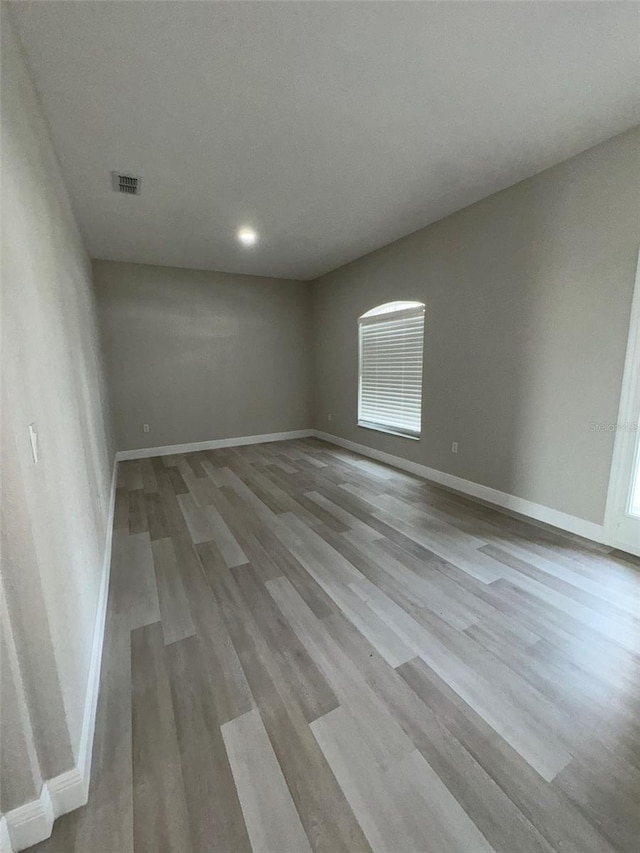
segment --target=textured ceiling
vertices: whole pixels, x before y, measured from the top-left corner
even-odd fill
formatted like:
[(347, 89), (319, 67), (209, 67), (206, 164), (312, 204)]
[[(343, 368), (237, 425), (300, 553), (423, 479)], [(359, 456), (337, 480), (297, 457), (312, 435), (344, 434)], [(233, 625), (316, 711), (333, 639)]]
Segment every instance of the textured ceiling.
[[(312, 278), (539, 171), (640, 122), (638, 4), (612, 2), (373, 2), (17, 2), (12, 8), (89, 251), (92, 257), (296, 278)], [(119, 196), (111, 190), (110, 170), (128, 171), (143, 178), (141, 197)], [(253, 225), (261, 236), (257, 246), (247, 251), (233, 237), (240, 225)]]

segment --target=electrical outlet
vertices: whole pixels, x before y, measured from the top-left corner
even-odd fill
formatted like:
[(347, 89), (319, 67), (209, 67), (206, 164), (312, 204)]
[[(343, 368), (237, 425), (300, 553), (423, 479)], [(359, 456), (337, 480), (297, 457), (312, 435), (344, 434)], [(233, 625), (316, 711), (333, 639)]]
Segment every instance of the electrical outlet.
[(452, 442), (451, 448), (451, 452), (457, 454), (458, 452), (458, 442)]
[(330, 421), (332, 421), (332, 414), (329, 413), (327, 416), (327, 420)]
[(28, 427), (33, 461), (34, 463), (38, 463), (39, 457), (38, 438), (37, 431), (35, 423), (31, 423)]
[(145, 424), (147, 423), (143, 424), (143, 431), (144, 433), (148, 433), (150, 430), (149, 424)]

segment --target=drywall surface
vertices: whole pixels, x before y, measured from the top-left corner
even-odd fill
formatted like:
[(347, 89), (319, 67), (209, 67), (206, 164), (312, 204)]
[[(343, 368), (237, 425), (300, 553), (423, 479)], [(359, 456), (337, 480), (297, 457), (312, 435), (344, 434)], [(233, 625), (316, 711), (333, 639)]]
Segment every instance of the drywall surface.
[[(310, 284), (230, 274), (94, 260), (93, 269), (111, 395), (118, 451), (309, 428), (310, 424), (311, 366), (311, 319)], [(123, 198), (123, 203), (135, 203), (135, 199)], [(144, 423), (149, 424), (149, 433), (143, 432)]]
[[(602, 523), (613, 447), (612, 425), (616, 422), (640, 232), (640, 129), (634, 129), (320, 278), (314, 284), (315, 393), (315, 428), (595, 522)], [(420, 300), (426, 303), (422, 436), (418, 442), (357, 427), (358, 348), (357, 318), (371, 307), (393, 300)], [(450, 453), (453, 440), (459, 443), (458, 455)]]
[[(76, 761), (82, 726), (98, 596), (102, 574), (113, 453), (91, 282), (91, 268), (78, 231), (34, 87), (28, 75), (8, 11), (2, 3), (2, 524), (3, 710), (8, 711), (1, 730), (2, 811), (10, 810), (39, 794), (42, 781), (71, 768)], [(39, 460), (34, 464), (28, 428), (31, 423), (37, 432)]]

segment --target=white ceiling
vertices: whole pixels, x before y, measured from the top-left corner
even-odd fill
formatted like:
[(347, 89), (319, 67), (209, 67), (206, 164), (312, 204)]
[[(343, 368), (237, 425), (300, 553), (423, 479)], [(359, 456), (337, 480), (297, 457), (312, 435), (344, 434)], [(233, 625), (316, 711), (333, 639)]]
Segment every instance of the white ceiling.
[[(638, 3), (602, 2), (131, 2), (21, 2), (12, 8), (90, 254), (100, 258), (306, 279), (315, 277), (639, 123)], [(111, 192), (111, 169), (142, 175), (142, 196), (128, 197)], [(254, 225), (262, 238), (249, 251), (238, 244), (233, 234), (240, 225)]]

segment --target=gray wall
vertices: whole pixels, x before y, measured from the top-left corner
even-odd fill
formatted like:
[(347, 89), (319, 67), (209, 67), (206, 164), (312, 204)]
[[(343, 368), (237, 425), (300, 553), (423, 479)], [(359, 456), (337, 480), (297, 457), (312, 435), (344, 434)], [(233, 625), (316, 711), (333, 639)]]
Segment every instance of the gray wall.
[[(310, 284), (222, 273), (101, 261), (95, 261), (93, 266), (118, 449), (132, 449), (310, 428), (311, 424), (311, 315)], [(150, 433), (143, 433), (143, 423), (150, 424)]]
[[(108, 415), (91, 284), (91, 271), (74, 218), (41, 110), (6, 8), (2, 3), (2, 572), (0, 588), (2, 703), (0, 763), (0, 806), (4, 812), (38, 796), (42, 781), (71, 768), (77, 760), (103, 560), (113, 453), (109, 434)], [(37, 424), (41, 461), (32, 462), (28, 424)]]
[[(634, 129), (318, 279), (314, 284), (315, 350), (315, 428), (598, 523), (603, 520), (614, 433), (593, 431), (591, 422), (616, 422), (640, 231), (640, 130)], [(426, 323), (422, 439), (418, 442), (357, 428), (357, 317), (367, 310), (390, 300), (420, 300), (426, 302)], [(451, 441), (459, 441), (459, 455), (450, 454)]]

